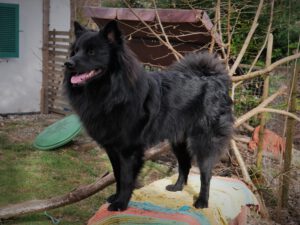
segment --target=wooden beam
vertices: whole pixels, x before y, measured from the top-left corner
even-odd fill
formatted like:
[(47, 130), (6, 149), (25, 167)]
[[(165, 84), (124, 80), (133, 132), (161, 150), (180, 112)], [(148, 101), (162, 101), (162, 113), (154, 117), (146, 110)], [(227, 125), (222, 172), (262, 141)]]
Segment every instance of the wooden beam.
[(40, 109), (41, 113), (46, 114), (48, 113), (48, 97), (47, 93), (48, 85), (48, 43), (49, 39), (48, 35), (49, 29), (49, 21), (50, 15), (49, 17), (50, 4), (50, 0), (43, 0), (43, 36), (42, 57), (42, 85), (40, 94), (41, 96), (40, 105)]
[[(262, 174), (263, 164), (262, 166), (263, 152), (263, 145), (264, 139), (265, 127), (267, 120), (266, 113), (262, 113), (260, 119), (261, 117), (259, 132), (259, 140), (257, 152), (257, 157), (256, 164), (257, 168), (258, 176), (261, 176)], [(266, 59), (266, 67), (270, 66), (271, 64), (272, 53), (273, 47), (273, 36), (271, 32), (268, 36), (268, 43)], [(264, 78), (264, 82), (263, 91), (262, 101), (266, 100), (268, 98), (269, 94), (269, 73), (267, 73)]]

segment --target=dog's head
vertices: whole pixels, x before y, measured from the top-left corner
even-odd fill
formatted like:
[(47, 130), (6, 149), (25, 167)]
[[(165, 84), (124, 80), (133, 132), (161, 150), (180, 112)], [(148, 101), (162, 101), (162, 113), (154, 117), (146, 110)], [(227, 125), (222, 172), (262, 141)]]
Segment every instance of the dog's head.
[(115, 50), (122, 45), (123, 40), (122, 35), (119, 29), (116, 21), (112, 21), (107, 24), (104, 28), (99, 31), (95, 31), (89, 30), (85, 28), (77, 22), (75, 20), (74, 24), (75, 38), (76, 38), (74, 44), (72, 45), (71, 52), (69, 59), (65, 63), (65, 70), (67, 71), (65, 79), (72, 84), (76, 86), (77, 85), (79, 86), (84, 85), (95, 79), (99, 79), (106, 74), (110, 66), (112, 55)]

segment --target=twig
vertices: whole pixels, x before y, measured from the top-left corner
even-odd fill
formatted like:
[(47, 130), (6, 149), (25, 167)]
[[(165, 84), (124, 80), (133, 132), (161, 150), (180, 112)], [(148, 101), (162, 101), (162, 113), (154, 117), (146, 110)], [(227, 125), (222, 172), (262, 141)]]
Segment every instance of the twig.
[(231, 14), (231, 0), (228, 0), (228, 4), (227, 21), (227, 49), (226, 62), (226, 66), (229, 66), (230, 53), (231, 49), (231, 36), (230, 32), (231, 26), (230, 22)]
[(183, 58), (183, 57), (179, 52), (174, 49), (172, 45), (170, 45), (159, 36), (145, 21), (137, 14), (126, 0), (123, 0), (123, 1), (125, 4), (134, 15), (147, 27), (158, 40), (162, 42), (162, 44), (164, 44), (175, 56), (176, 54), (179, 59)]
[(212, 37), (211, 44), (209, 50), (210, 53), (212, 53), (214, 49), (215, 43), (215, 38), (217, 30), (218, 15), (220, 11), (220, 0), (217, 0), (217, 3), (215, 9), (215, 15), (213, 28), (211, 30), (211, 39)]
[(217, 33), (219, 34), (221, 43), (221, 48), (222, 54), (224, 59), (226, 59), (226, 55), (227, 56), (225, 52), (223, 39), (223, 35), (221, 23), (221, 0), (218, 0), (218, 6), (217, 23), (218, 31)]
[(235, 93), (235, 89), (241, 84), (244, 82), (242, 81), (240, 81), (236, 83), (232, 83), (231, 97), (233, 101), (234, 99)]
[(300, 53), (296, 53), (296, 54), (283, 58), (273, 63), (269, 66), (265, 68), (264, 69), (249, 73), (245, 75), (237, 76), (232, 76), (231, 78), (233, 82), (237, 82), (243, 80), (251, 79), (258, 76), (265, 74), (272, 71), (273, 70), (277, 67), (283, 64), (296, 59), (300, 58)]
[(244, 55), (248, 47), (252, 37), (258, 25), (258, 23), (257, 22), (261, 12), (261, 10), (263, 6), (263, 0), (260, 0), (259, 6), (258, 6), (255, 17), (250, 30), (248, 34), (240, 52), (238, 56), (230, 70), (229, 74), (232, 75), (234, 74)]
[(272, 0), (271, 3), (270, 19), (268, 27), (266, 36), (263, 44), (261, 48), (256, 57), (252, 63), (252, 64), (248, 72), (249, 73), (250, 73), (257, 62), (260, 56), (263, 51), (264, 50), (269, 38), (269, 36), (271, 32), (273, 19), (274, 5), (274, 0)]
[[(157, 10), (157, 8), (155, 0), (152, 0), (153, 4), (154, 4), (156, 16), (160, 27), (166, 42), (169, 46), (172, 46), (169, 41), (169, 39), (161, 22), (161, 20)], [(177, 61), (179, 61), (180, 58), (175, 51), (172, 51), (173, 54)]]
[(251, 184), (255, 187), (253, 184), (247, 169), (244, 161), (237, 147), (235, 140), (232, 139), (231, 142), (231, 146), (233, 150), (235, 156), (237, 160), (241, 170), (243, 177), (243, 178), (246, 183), (250, 183)]
[(234, 126), (235, 128), (239, 126), (245, 122), (253, 116), (257, 114), (257, 110), (258, 112), (260, 109), (265, 107), (269, 104), (276, 98), (281, 95), (286, 91), (287, 87), (285, 86), (283, 86), (276, 92), (265, 100), (255, 108), (251, 110), (245, 114), (240, 117), (236, 119)]

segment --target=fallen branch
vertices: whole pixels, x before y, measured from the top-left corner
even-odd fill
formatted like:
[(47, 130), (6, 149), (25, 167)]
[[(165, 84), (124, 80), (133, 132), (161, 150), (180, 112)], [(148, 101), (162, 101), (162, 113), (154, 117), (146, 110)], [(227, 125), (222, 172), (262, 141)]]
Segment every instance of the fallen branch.
[(236, 158), (241, 169), (244, 181), (248, 184), (255, 195), (259, 203), (260, 207), (260, 212), (262, 216), (262, 217), (266, 218), (269, 217), (269, 214), (267, 209), (263, 200), (259, 194), (257, 189), (255, 185), (253, 183), (248, 172), (246, 165), (240, 153), (235, 141), (232, 138), (231, 142), (231, 146), (233, 150), (233, 152)]
[(283, 58), (275, 62), (269, 66), (261, 70), (260, 70), (243, 75), (239, 76), (232, 76), (231, 78), (233, 82), (237, 82), (243, 80), (251, 79), (258, 76), (268, 73), (275, 69), (277, 67), (283, 64), (296, 59), (300, 58), (300, 53), (296, 53), (296, 54)]
[[(107, 173), (99, 178), (93, 183), (88, 185), (84, 185), (76, 188), (69, 193), (59, 196), (41, 200), (33, 200), (15, 204), (0, 208), (0, 219), (6, 219), (23, 215), (31, 213), (43, 211), (60, 207), (74, 203), (80, 201), (89, 197), (102, 190), (115, 182), (115, 179), (113, 173)], [(144, 159), (147, 160), (152, 158), (166, 151), (170, 148), (168, 143), (164, 142), (158, 146), (152, 148), (146, 151)]]
[(243, 177), (244, 181), (248, 184), (250, 184), (255, 187), (255, 185), (253, 184), (247, 169), (244, 161), (237, 147), (235, 140), (232, 139), (231, 142), (231, 146), (233, 150), (233, 152), (236, 158), (241, 170)]
[(276, 98), (281, 95), (286, 91), (287, 87), (285, 86), (283, 86), (276, 92), (265, 100), (255, 108), (247, 112), (247, 113), (236, 119), (234, 126), (236, 128), (245, 122), (253, 116), (257, 114), (257, 111), (265, 107), (269, 104)]
[(292, 118), (298, 121), (299, 123), (300, 121), (300, 117), (299, 117), (296, 115), (287, 111), (281, 110), (270, 108), (259, 108), (258, 110), (257, 108), (257, 113), (266, 112), (275, 113), (287, 116)]

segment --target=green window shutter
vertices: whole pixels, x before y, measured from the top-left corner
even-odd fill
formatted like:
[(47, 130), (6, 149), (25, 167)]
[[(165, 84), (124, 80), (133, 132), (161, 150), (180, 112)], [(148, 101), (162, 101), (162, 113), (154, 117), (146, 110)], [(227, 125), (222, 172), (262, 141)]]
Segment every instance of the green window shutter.
[(14, 58), (19, 57), (19, 5), (17, 4), (10, 4), (0, 3), (0, 58)]

